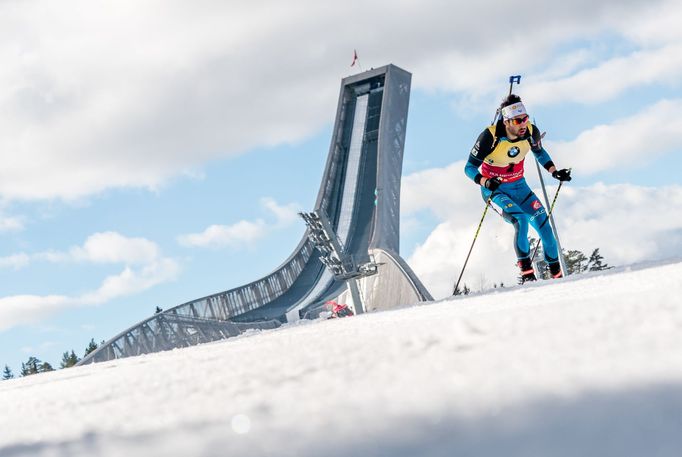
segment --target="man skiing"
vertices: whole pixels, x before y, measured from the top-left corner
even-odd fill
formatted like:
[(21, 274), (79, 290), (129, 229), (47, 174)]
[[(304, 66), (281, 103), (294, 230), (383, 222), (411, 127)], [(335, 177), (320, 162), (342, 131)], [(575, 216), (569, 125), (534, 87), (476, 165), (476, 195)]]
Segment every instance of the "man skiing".
[(501, 208), (503, 218), (515, 227), (514, 246), (523, 282), (537, 280), (531, 261), (530, 247), (528, 239), (528, 225), (532, 225), (539, 235), (552, 278), (562, 277), (558, 254), (557, 243), (552, 231), (547, 213), (540, 201), (527, 184), (524, 177), (524, 161), (528, 152), (532, 151), (535, 158), (554, 178), (560, 181), (571, 181), (571, 174), (569, 169), (557, 169), (541, 143), (542, 136), (536, 126), (529, 122), (529, 117), (519, 96), (511, 93), (500, 105), (501, 118), (493, 125), (483, 131), (479, 136), (471, 152), (464, 173), (477, 184), (481, 186), (481, 192), (484, 202), (490, 200)]

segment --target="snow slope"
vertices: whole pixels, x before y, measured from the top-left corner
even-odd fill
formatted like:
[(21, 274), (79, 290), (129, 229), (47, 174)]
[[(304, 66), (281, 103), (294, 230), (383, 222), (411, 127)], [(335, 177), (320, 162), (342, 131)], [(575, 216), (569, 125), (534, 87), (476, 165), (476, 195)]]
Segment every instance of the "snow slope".
[(637, 267), (509, 289), (398, 310), (291, 326), (212, 344), (0, 382), (0, 456), (402, 456), (682, 456), (682, 261)]

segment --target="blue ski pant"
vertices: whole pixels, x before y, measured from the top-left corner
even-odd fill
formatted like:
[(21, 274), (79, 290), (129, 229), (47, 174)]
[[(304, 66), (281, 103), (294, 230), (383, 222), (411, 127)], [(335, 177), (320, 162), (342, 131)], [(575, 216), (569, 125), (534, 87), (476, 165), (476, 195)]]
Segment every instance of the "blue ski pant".
[(549, 222), (549, 218), (541, 202), (528, 186), (524, 178), (513, 182), (503, 183), (493, 192), (481, 186), (481, 193), (485, 202), (493, 193), (492, 202), (501, 209), (503, 218), (515, 227), (514, 244), (515, 252), (519, 260), (530, 258), (530, 244), (528, 238), (528, 229), (530, 224), (538, 234), (545, 254), (545, 260), (549, 263), (554, 263), (558, 261), (558, 250), (556, 241)]

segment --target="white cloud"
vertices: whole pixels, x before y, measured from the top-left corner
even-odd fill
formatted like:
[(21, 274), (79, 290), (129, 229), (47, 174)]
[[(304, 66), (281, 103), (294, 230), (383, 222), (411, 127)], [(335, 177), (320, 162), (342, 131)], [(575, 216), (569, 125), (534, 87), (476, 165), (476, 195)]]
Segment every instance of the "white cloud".
[(72, 248), (68, 254), (73, 260), (97, 263), (104, 263), (145, 264), (155, 261), (160, 255), (160, 250), (156, 243), (143, 238), (129, 238), (114, 232), (104, 232), (91, 235), (85, 242), (83, 246)]
[[(451, 294), (472, 243), (482, 214), (460, 213), (459, 220), (450, 220), (439, 224), (409, 258), (408, 262), (433, 296), (437, 299), (445, 297)], [(516, 260), (512, 245), (513, 228), (504, 222), (495, 214), (489, 211), (476, 241), (462, 280), (461, 287), (465, 284), (472, 290), (486, 289), (496, 283), (515, 284), (516, 269), (515, 264)], [(480, 213), (484, 210), (482, 203)]]
[(10, 215), (6, 212), (9, 205), (9, 202), (2, 198), (2, 195), (0, 195), (0, 233), (7, 232), (15, 232), (20, 231), (24, 229), (24, 217)]
[(116, 232), (109, 231), (96, 233), (88, 237), (82, 246), (75, 246), (66, 251), (57, 251), (53, 250), (31, 254), (22, 253), (0, 258), (0, 267), (12, 267), (16, 269), (27, 266), (31, 261), (45, 261), (55, 263), (72, 262), (120, 264), (130, 265), (139, 264), (148, 264), (157, 260), (160, 256), (160, 250), (156, 243), (143, 238), (132, 238), (124, 236)]
[(566, 194), (562, 196), (562, 215), (559, 224), (564, 244), (586, 250), (590, 247), (601, 247), (600, 251), (614, 264), (629, 264), (635, 262), (674, 257), (682, 255), (682, 187), (677, 185), (658, 188), (642, 187), (628, 184), (608, 185), (598, 183), (590, 187), (574, 189), (568, 188)]
[(457, 161), (443, 168), (436, 168), (419, 171), (403, 177), (401, 184), (401, 214), (407, 215), (422, 210), (427, 209), (442, 220), (446, 219), (451, 215), (452, 208), (458, 208), (472, 211), (482, 205), (478, 188), (464, 173), (465, 161)]
[(77, 302), (82, 305), (101, 304), (119, 297), (136, 294), (162, 283), (174, 280), (179, 273), (180, 269), (178, 263), (174, 260), (167, 258), (160, 258), (138, 269), (127, 267), (117, 275), (107, 277), (96, 291), (85, 294), (78, 298)]
[(0, 268), (12, 268), (16, 270), (23, 268), (29, 265), (30, 261), (30, 256), (25, 253), (19, 253), (8, 256), (0, 257)]
[[(551, 61), (557, 46), (578, 39), (588, 39), (606, 31), (623, 35), (638, 16), (658, 20), (642, 13), (651, 10), (664, 17), (668, 11), (655, 2), (611, 0), (597, 3), (584, 0), (548, 3), (536, 0), (524, 4), (523, 20), (529, 27), (510, 28), (507, 3), (497, 1), (470, 3), (464, 15), (459, 4), (434, 0), (419, 2), (360, 1), (363, 15), (351, 4), (303, 0), (297, 3), (200, 1), (190, 7), (180, 2), (108, 2), (71, 0), (69, 9), (46, 0), (0, 3), (0, 56), (3, 62), (0, 86), (0, 195), (15, 199), (76, 198), (116, 187), (160, 187), (169, 177), (189, 172), (215, 158), (228, 156), (256, 147), (300, 140), (332, 121), (340, 77), (350, 74), (349, 61), (353, 48), (358, 48), (362, 64), (367, 68), (394, 62), (413, 72), (415, 88), (465, 92), (473, 97), (488, 93), (512, 68), (519, 73)], [(393, 34), (400, 30), (399, 44), (384, 38)], [(679, 10), (671, 3), (666, 7), (675, 14)]]
[(285, 227), (297, 221), (300, 205), (293, 203), (286, 205), (279, 205), (276, 200), (270, 197), (265, 197), (260, 200), (260, 205), (275, 217), (275, 222), (267, 223), (262, 219), (251, 221), (243, 220), (230, 225), (221, 225), (215, 224), (211, 225), (201, 232), (181, 235), (176, 238), (180, 244), (187, 247), (210, 247), (214, 248), (229, 247), (237, 247), (245, 245), (251, 245), (265, 237), (271, 231), (277, 228)]
[(41, 296), (35, 295), (17, 295), (0, 298), (0, 332), (18, 325), (37, 322), (53, 313), (65, 308), (75, 306), (76, 300), (66, 296), (58, 295)]
[(143, 238), (128, 238), (115, 232), (93, 233), (82, 246), (72, 248), (66, 252), (53, 251), (31, 255), (23, 253), (0, 259), (0, 266), (25, 267), (32, 259), (45, 260), (53, 262), (79, 262), (125, 264), (124, 268), (119, 274), (106, 277), (97, 289), (78, 295), (15, 295), (0, 298), (0, 331), (22, 324), (37, 322), (63, 309), (84, 306), (100, 305), (114, 299), (139, 293), (161, 283), (174, 280), (180, 272), (180, 266), (175, 260), (164, 257), (156, 244)]
[(596, 103), (612, 99), (633, 87), (658, 83), (677, 84), (682, 74), (682, 59), (678, 59), (682, 52), (682, 42), (674, 44), (651, 50), (638, 51), (626, 56), (618, 57), (607, 60), (592, 68), (585, 69), (567, 77), (554, 80), (535, 80), (531, 76), (528, 88), (524, 90), (524, 99), (535, 105), (564, 102)]
[(277, 226), (286, 226), (300, 219), (299, 218), (298, 214), (301, 210), (300, 205), (293, 203), (286, 205), (279, 205), (274, 198), (266, 197), (260, 200), (261, 206), (267, 209), (275, 216)]
[(678, 42), (682, 41), (682, 29), (679, 25), (682, 17), (682, 4), (677, 0), (668, 0), (659, 5), (644, 9), (638, 12), (637, 16), (637, 20), (630, 21), (622, 28), (621, 33), (628, 38), (642, 46), (647, 47), (657, 46), (672, 42)]
[(0, 232), (19, 231), (24, 228), (24, 223), (22, 218), (9, 216), (5, 216), (0, 212)]
[(237, 246), (247, 243), (252, 243), (264, 237), (266, 232), (266, 224), (262, 219), (255, 222), (247, 221), (240, 221), (231, 225), (212, 225), (206, 228), (203, 232), (191, 234), (182, 235), (178, 237), (178, 241), (181, 245), (189, 247), (214, 247)]
[[(593, 49), (580, 48), (575, 50), (570, 50), (557, 56), (546, 65), (542, 71), (528, 76), (531, 80), (535, 80), (533, 85), (544, 82), (561, 79), (571, 75), (600, 61), (597, 51)], [(530, 95), (526, 96), (524, 90), (524, 98), (532, 98), (533, 93), (531, 90)], [(531, 86), (529, 90), (534, 88)]]
[(680, 151), (679, 134), (682, 130), (682, 99), (675, 100), (663, 100), (633, 116), (618, 120), (609, 125), (598, 125), (582, 133), (574, 140), (566, 142), (547, 142), (548, 148), (553, 156), (561, 163), (569, 164), (584, 174), (590, 174), (613, 168), (637, 167), (644, 161), (650, 161), (662, 155)]

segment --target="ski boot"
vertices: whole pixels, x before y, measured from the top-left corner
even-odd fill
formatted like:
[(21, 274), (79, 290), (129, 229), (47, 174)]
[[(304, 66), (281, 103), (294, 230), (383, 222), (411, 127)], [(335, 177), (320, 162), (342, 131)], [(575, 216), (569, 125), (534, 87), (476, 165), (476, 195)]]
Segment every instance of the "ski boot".
[(548, 264), (549, 265), (549, 269), (550, 275), (553, 279), (558, 279), (563, 277), (562, 271), (561, 270), (561, 266), (559, 262), (553, 262)]
[(530, 281), (536, 281), (537, 279), (531, 263), (530, 259), (526, 258), (518, 261), (517, 265), (519, 266), (521, 272), (520, 281), (520, 285)]

